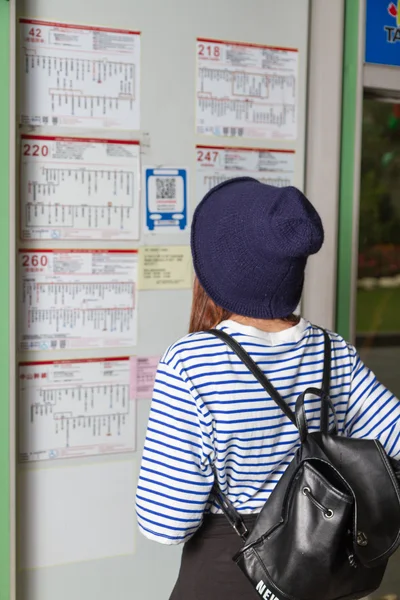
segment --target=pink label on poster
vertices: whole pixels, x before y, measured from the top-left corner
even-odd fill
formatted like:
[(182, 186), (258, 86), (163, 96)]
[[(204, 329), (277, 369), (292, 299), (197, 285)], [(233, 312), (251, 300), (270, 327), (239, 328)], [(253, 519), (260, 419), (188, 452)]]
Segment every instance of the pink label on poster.
[(135, 357), (130, 358), (130, 395), (131, 399), (151, 399), (158, 365), (159, 363), (160, 357), (156, 356), (148, 357)]
[(161, 357), (155, 356), (149, 357), (137, 357), (136, 378), (136, 399), (151, 399), (158, 365)]

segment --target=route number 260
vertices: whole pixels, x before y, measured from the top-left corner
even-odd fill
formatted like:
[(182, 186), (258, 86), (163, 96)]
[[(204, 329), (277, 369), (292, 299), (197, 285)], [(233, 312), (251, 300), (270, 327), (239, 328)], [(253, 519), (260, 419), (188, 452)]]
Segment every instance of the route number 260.
[(22, 265), (25, 267), (31, 267), (29, 266), (35, 267), (39, 266), (39, 265), (43, 267), (47, 266), (48, 262), (48, 257), (45, 255), (41, 255), (39, 256), (35, 254), (31, 255), (24, 254), (22, 257)]

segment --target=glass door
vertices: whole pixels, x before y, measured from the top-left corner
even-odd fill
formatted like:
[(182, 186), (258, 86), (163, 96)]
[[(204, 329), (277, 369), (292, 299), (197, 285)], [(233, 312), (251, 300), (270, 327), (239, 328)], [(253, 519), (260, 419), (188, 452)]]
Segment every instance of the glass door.
[[(400, 399), (400, 103), (389, 102), (383, 99), (365, 97), (363, 105), (362, 154), (360, 197), (358, 267), (356, 310), (356, 346), (365, 364), (374, 371), (378, 379)], [(376, 598), (400, 599), (400, 552), (389, 562), (389, 568), (382, 587)]]
[(363, 112), (362, 155), (360, 202), (358, 273), (356, 312), (356, 345), (363, 359), (382, 382), (395, 394), (400, 398), (400, 104), (365, 98)]

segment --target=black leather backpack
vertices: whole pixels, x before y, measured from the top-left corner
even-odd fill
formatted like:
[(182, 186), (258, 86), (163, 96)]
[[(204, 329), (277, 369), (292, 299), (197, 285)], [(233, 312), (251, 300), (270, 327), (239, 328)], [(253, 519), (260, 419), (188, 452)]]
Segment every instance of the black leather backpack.
[[(248, 578), (259, 596), (265, 600), (349, 600), (363, 598), (380, 586), (389, 558), (400, 545), (400, 488), (395, 473), (398, 463), (391, 463), (379, 441), (349, 438), (338, 435), (336, 425), (329, 430), (329, 411), (336, 412), (329, 396), (331, 348), (330, 338), (324, 330), (325, 348), (324, 371), (322, 388), (308, 388), (297, 399), (295, 413), (291, 410), (257, 365), (237, 342), (222, 330), (210, 330), (212, 334), (224, 341), (239, 357), (286, 415), (298, 427), (301, 443), (300, 448), (261, 511), (252, 531), (248, 532), (242, 518), (216, 483), (214, 495), (232, 526), (244, 541), (244, 546), (233, 559)], [(307, 394), (321, 398), (321, 426), (319, 432), (308, 432), (304, 405)]]

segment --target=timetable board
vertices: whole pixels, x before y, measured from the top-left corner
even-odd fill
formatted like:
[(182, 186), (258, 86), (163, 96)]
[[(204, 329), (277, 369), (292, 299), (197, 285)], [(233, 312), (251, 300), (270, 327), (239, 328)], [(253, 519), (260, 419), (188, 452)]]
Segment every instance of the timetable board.
[(87, 128), (110, 128), (138, 130), (140, 125), (140, 33), (133, 31), (20, 18), (20, 54), (21, 68), (20, 121), (21, 125), (82, 127)]
[(21, 136), (20, 178), (21, 236), (22, 240), (64, 240), (75, 239), (138, 240), (140, 215), (139, 204), (139, 145), (138, 141), (44, 136), (25, 134)]
[(137, 250), (113, 250), (19, 249), (19, 303), (18, 336), (20, 350), (31, 350), (54, 351), (67, 349), (102, 348), (117, 346), (136, 346), (136, 336)]
[[(191, 219), (198, 200), (196, 167), (197, 145), (243, 146), (292, 149), (296, 151), (294, 185), (303, 186), (309, 23), (308, 0), (288, 0), (284, 3), (268, 0), (253, 0), (252, 9), (240, 0), (207, 0), (200, 4), (190, 0), (154, 1), (106, 0), (17, 0), (17, 15), (38, 22), (79, 23), (86, 29), (96, 26), (142, 32), (134, 37), (139, 43), (140, 90), (138, 108), (140, 127), (132, 130), (132, 111), (119, 112), (100, 99), (93, 103), (94, 114), (71, 114), (79, 99), (75, 88), (72, 97), (65, 93), (61, 114), (57, 114), (58, 94), (54, 94), (54, 112), (49, 87), (54, 77), (31, 61), (39, 82), (32, 86), (32, 72), (25, 73), (28, 46), (17, 40), (18, 69), (17, 114), (22, 127), (20, 133), (88, 138), (140, 140), (140, 164), (141, 208), (139, 238), (106, 237), (86, 239), (82, 237), (48, 238), (26, 237), (19, 241), (19, 248), (81, 249), (140, 248), (138, 256), (147, 247), (171, 248), (188, 245)], [(138, 289), (137, 335), (131, 345), (99, 330), (95, 335), (80, 327), (74, 328), (69, 338), (47, 338), (42, 327), (38, 338), (19, 340), (18, 362), (73, 360), (127, 356), (136, 358), (135, 426), (136, 430), (135, 452), (114, 452), (115, 429), (107, 439), (106, 452), (80, 439), (81, 429), (72, 426), (68, 456), (84, 445), (88, 454), (66, 459), (65, 437), (54, 443), (55, 423), (39, 403), (33, 424), (29, 424), (31, 450), (40, 453), (28, 458), (21, 454), (18, 475), (19, 569), (17, 574), (20, 600), (67, 600), (84, 597), (88, 600), (131, 600), (132, 596), (147, 600), (168, 600), (179, 572), (181, 546), (171, 546), (167, 553), (162, 546), (146, 540), (137, 530), (134, 515), (134, 498), (142, 449), (145, 438), (156, 364), (167, 348), (187, 333), (192, 293), (188, 285), (172, 289), (158, 285), (152, 276), (150, 289)], [(298, 48), (298, 76), (296, 80), (296, 139), (280, 138), (268, 139), (271, 129), (254, 133), (233, 119), (227, 125), (210, 123), (210, 127), (222, 127), (221, 133), (201, 133), (198, 129), (197, 89), (198, 67), (196, 63), (197, 40), (199, 36), (216, 40), (236, 40), (247, 45), (268, 44), (274, 47)], [(146, 210), (144, 170), (146, 166), (153, 168), (185, 168), (187, 172), (187, 224), (184, 230), (178, 229), (182, 219), (172, 227), (164, 226), (168, 216), (164, 200), (177, 200), (169, 183), (157, 189)], [(163, 225), (147, 232), (146, 213), (162, 215)], [(149, 556), (159, 565), (159, 573), (150, 586), (151, 568)], [(76, 346), (76, 329), (88, 341), (85, 347)], [(58, 458), (41, 459), (51, 448), (58, 448)], [(60, 66), (60, 82), (72, 63), (64, 61)], [(164, 261), (163, 270), (176, 273), (175, 260), (170, 264)], [(29, 50), (40, 45), (39, 54), (43, 55), (43, 42), (29, 42)], [(75, 49), (62, 45), (62, 56), (71, 56)], [(57, 36), (62, 40), (67, 28), (58, 27)], [(179, 214), (181, 205), (177, 202), (170, 214)], [(74, 380), (73, 385), (91, 385), (95, 377), (79, 384)], [(95, 93), (106, 86), (93, 83)], [(29, 104), (29, 92), (34, 89), (34, 100)], [(29, 445), (22, 448), (18, 441), (18, 451), (29, 451)], [(121, 430), (123, 441), (128, 430), (125, 425)], [(113, 97), (119, 92), (117, 84), (111, 91)], [(31, 352), (28, 345), (33, 341), (36, 346)], [(41, 352), (37, 341), (44, 343)], [(96, 399), (96, 408), (103, 406)]]
[(297, 138), (297, 105), (298, 51), (294, 49), (266, 46), (256, 44), (208, 39), (197, 39), (197, 103), (196, 130), (198, 134), (235, 137), (282, 139), (293, 140)]
[(295, 152), (291, 150), (275, 150), (255, 148), (246, 148), (198, 145), (196, 149), (196, 189), (199, 202), (211, 188), (229, 179), (237, 177), (253, 177), (262, 183), (278, 187), (289, 186), (293, 184), (295, 161)]
[(78, 457), (135, 451), (136, 425), (136, 410), (135, 399), (130, 391), (135, 388), (131, 380), (132, 370), (130, 357), (114, 357), (109, 358), (57, 361), (27, 362), (19, 365), (19, 456), (20, 462)]

